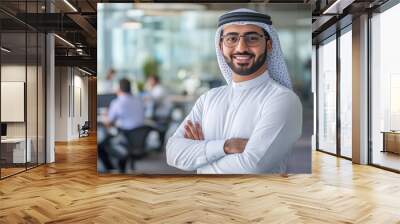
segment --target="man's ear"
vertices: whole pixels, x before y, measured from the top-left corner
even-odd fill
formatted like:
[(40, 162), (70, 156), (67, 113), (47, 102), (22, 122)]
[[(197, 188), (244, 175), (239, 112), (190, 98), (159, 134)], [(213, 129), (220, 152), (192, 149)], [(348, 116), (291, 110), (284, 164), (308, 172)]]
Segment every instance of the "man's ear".
[(272, 42), (269, 38), (269, 40), (267, 40), (266, 45), (266, 49), (267, 53), (273, 52), (272, 51)]

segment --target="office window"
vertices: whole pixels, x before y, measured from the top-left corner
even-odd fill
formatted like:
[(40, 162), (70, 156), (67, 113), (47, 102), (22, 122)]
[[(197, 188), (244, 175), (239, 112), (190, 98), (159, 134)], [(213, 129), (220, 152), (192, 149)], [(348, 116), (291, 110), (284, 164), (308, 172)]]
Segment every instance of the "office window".
[(318, 95), (318, 149), (328, 152), (332, 153), (336, 153), (336, 41), (333, 37), (332, 40), (319, 46), (318, 51)]
[(381, 13), (373, 15), (371, 20), (372, 36), (372, 50), (371, 99), (371, 115), (372, 159), (372, 163), (378, 165), (393, 169), (400, 170), (400, 73), (400, 65), (398, 57), (400, 50), (400, 34), (397, 29), (400, 18), (400, 6), (399, 4)]
[(340, 138), (341, 139), (340, 144), (341, 155), (350, 158), (352, 157), (352, 34), (351, 29), (345, 33), (341, 35), (340, 40), (340, 123)]

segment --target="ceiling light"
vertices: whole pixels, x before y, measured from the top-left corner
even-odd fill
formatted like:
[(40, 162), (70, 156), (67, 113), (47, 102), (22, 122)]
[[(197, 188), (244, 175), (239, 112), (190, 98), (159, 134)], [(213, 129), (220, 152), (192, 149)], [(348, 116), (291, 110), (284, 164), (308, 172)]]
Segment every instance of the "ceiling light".
[(344, 9), (354, 2), (356, 0), (337, 0), (327, 8), (322, 14), (326, 15), (329, 14), (342, 14)]
[(333, 9), (337, 9), (337, 6), (340, 1), (341, 0), (337, 0), (325, 10), (324, 11), (322, 14), (324, 14), (333, 13), (331, 12)]
[(89, 75), (89, 76), (93, 75), (87, 71), (82, 69), (78, 67), (78, 71), (79, 70), (84, 73)]
[(78, 10), (69, 2), (67, 1), (69, 0), (64, 0), (64, 1), (73, 11), (78, 12)]
[(124, 22), (122, 25), (122, 28), (125, 29), (138, 29), (142, 28), (142, 24), (140, 22), (132, 21), (126, 21), (128, 22)]
[(10, 53), (12, 51), (4, 47), (1, 47), (1, 50), (7, 53)]
[(68, 45), (74, 48), (75, 48), (75, 45), (74, 45), (65, 39), (60, 36), (56, 34), (53, 35)]
[(201, 4), (193, 3), (177, 4), (179, 3), (159, 3), (155, 4), (141, 3), (136, 3), (135, 6), (135, 8), (145, 10), (150, 10), (169, 11), (177, 11), (196, 10), (205, 10), (206, 8), (207, 7)]

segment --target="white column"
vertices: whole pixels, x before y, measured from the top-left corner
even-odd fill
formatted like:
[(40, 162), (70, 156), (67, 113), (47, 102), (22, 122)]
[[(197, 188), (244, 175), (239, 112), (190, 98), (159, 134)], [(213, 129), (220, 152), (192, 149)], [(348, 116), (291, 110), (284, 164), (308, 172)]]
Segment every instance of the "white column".
[[(51, 163), (55, 162), (55, 146), (54, 142), (55, 130), (55, 45), (54, 34), (50, 33), (46, 35), (46, 97), (46, 163)], [(46, 1), (47, 12), (54, 12), (54, 6), (50, 1)]]
[(368, 15), (362, 15), (353, 20), (352, 29), (353, 34), (352, 35), (352, 70), (353, 74), (352, 85), (352, 96), (353, 94), (352, 105), (352, 162), (360, 164), (367, 164), (368, 160), (368, 83), (368, 60), (367, 62), (368, 54)]
[(55, 129), (55, 68), (55, 57), (54, 50), (55, 46), (54, 41), (54, 34), (47, 34), (46, 39), (46, 45), (47, 50), (46, 55), (47, 64), (46, 83), (47, 88), (46, 91), (47, 102), (46, 113), (47, 117), (46, 118), (46, 141), (47, 145), (46, 152), (46, 163), (51, 163), (55, 161), (55, 147), (54, 143)]
[(315, 150), (316, 148), (316, 129), (317, 125), (316, 121), (317, 111), (316, 109), (317, 105), (316, 96), (317, 92), (316, 73), (317, 73), (316, 68), (316, 47), (314, 44), (312, 47), (312, 67), (311, 72), (312, 76), (311, 83), (312, 83), (311, 87), (311, 91), (313, 95), (314, 106), (313, 111), (314, 111), (313, 122), (313, 133), (311, 137), (311, 142), (312, 150)]

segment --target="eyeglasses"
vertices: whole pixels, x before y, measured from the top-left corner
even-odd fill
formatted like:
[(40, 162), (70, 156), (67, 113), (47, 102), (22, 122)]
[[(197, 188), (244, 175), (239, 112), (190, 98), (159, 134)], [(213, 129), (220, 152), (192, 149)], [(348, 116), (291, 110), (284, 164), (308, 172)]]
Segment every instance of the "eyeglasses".
[(224, 45), (229, 48), (232, 48), (237, 46), (239, 42), (241, 37), (244, 37), (244, 40), (247, 46), (251, 47), (255, 47), (261, 44), (265, 36), (257, 33), (250, 33), (248, 34), (241, 35), (237, 34), (229, 34), (221, 36), (221, 40), (222, 40)]

